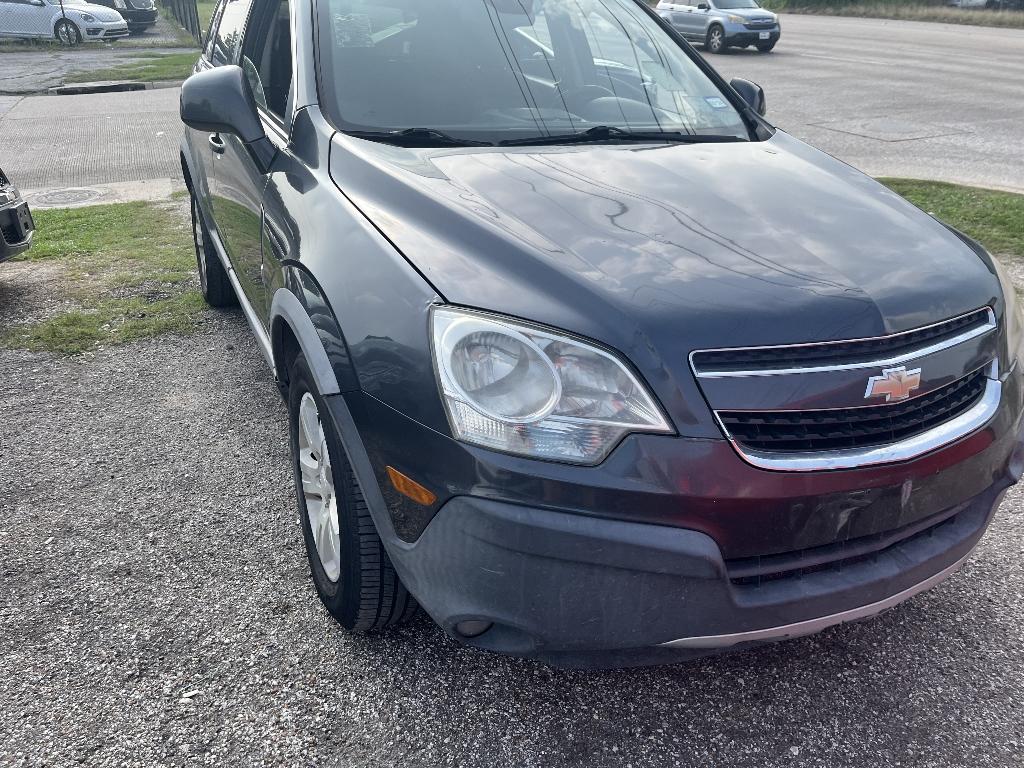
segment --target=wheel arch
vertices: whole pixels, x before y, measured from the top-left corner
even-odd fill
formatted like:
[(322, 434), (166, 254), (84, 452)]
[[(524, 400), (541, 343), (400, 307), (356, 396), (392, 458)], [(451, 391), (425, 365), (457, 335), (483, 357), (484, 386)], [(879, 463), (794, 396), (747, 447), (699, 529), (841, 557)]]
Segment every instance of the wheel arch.
[(278, 375), (278, 383), (283, 395), (287, 395), (289, 369), (295, 354), (301, 350), (309, 365), (320, 395), (327, 396), (358, 390), (358, 381), (349, 356), (348, 347), (340, 326), (316, 281), (304, 270), (295, 265), (284, 268), (284, 285), (274, 290), (269, 313), (270, 336), (274, 365)]

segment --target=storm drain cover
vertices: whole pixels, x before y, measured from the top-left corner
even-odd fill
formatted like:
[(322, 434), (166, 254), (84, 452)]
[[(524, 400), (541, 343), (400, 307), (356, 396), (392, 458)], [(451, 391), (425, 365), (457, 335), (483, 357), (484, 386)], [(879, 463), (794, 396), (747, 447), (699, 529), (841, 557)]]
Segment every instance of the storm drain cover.
[(32, 195), (31, 202), (35, 205), (41, 207), (61, 207), (78, 205), (96, 200), (107, 194), (102, 190), (91, 188), (67, 188), (43, 191)]

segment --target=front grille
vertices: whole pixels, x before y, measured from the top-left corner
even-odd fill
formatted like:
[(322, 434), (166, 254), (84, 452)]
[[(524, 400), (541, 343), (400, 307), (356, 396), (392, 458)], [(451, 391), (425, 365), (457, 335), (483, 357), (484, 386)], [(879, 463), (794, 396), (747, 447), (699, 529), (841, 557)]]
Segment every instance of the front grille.
[(5, 242), (11, 245), (18, 244), (24, 239), (19, 225), (8, 216), (0, 213), (0, 232)]
[(789, 346), (727, 349), (698, 351), (693, 353), (692, 362), (697, 375), (713, 372), (733, 372), (864, 364), (914, 353), (971, 332), (995, 327), (991, 309), (983, 308), (968, 314), (928, 327), (893, 335), (868, 339)]
[(723, 411), (718, 413), (722, 425), (730, 437), (743, 447), (756, 451), (781, 452), (817, 452), (862, 448), (899, 442), (925, 432), (967, 411), (980, 400), (988, 382), (983, 368), (973, 373), (925, 395), (899, 403), (827, 410), (759, 411)]
[(753, 20), (749, 22), (745, 23), (745, 27), (750, 29), (761, 28), (769, 27), (774, 25), (774, 23), (770, 18), (765, 20)]

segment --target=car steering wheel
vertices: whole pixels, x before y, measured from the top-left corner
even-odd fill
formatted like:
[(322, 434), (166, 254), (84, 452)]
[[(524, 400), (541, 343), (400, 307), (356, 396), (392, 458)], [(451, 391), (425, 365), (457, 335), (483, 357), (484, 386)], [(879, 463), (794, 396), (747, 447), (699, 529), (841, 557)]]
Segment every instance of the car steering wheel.
[(560, 89), (561, 96), (566, 103), (571, 106), (578, 105), (586, 105), (599, 98), (606, 97), (615, 97), (615, 93), (609, 89), (598, 85), (589, 84), (589, 85), (578, 86), (565, 89)]

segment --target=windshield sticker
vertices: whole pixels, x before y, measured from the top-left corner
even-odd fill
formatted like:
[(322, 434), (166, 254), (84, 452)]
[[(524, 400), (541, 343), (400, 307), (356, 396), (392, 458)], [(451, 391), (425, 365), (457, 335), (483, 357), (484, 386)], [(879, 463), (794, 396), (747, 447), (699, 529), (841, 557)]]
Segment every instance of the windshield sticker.
[(332, 18), (335, 45), (340, 48), (369, 48), (374, 46), (371, 30), (371, 24), (370, 17), (365, 14), (334, 14)]
[(715, 109), (727, 109), (728, 105), (726, 101), (719, 97), (715, 96), (704, 97), (706, 101), (708, 105)]

